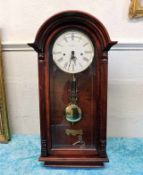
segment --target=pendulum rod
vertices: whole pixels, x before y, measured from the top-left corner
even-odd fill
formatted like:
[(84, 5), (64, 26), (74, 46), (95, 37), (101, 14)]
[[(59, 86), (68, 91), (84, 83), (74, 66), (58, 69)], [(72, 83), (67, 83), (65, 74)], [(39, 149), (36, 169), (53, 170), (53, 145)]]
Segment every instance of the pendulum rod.
[(72, 74), (71, 88), (70, 93), (70, 97), (69, 98), (71, 103), (73, 104), (77, 104), (78, 97), (77, 96), (77, 82), (76, 78), (74, 74)]

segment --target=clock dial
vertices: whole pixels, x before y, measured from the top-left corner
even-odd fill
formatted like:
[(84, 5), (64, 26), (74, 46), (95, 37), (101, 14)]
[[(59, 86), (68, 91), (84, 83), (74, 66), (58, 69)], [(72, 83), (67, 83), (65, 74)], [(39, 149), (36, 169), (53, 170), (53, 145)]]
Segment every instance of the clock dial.
[(94, 48), (93, 44), (91, 40), (85, 33), (75, 30), (70, 30), (63, 33), (59, 36), (58, 36), (53, 45), (52, 53), (54, 62), (59, 68), (65, 72), (70, 73), (78, 73), (83, 71), (87, 68), (89, 67), (92, 62), (94, 55)]

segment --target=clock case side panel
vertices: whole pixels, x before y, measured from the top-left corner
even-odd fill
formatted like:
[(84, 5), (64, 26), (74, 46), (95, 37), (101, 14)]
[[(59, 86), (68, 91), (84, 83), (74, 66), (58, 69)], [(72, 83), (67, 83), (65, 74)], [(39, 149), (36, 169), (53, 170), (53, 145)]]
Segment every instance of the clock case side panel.
[(108, 80), (108, 58), (107, 51), (105, 51), (101, 54), (100, 61), (100, 66), (99, 70), (100, 74), (99, 89), (100, 89), (99, 94), (98, 112), (99, 116), (99, 141), (98, 148), (100, 156), (100, 157), (104, 157), (107, 156), (106, 151), (107, 129), (107, 98)]
[[(47, 133), (48, 123), (49, 123), (48, 121), (49, 111), (47, 114), (46, 110), (47, 106), (49, 109), (49, 104), (47, 104), (48, 102), (46, 100), (46, 96), (45, 92), (47, 88), (48, 89), (45, 85), (45, 80), (47, 75), (45, 73), (45, 66), (44, 53), (39, 53), (38, 56), (39, 59), (38, 64), (38, 71), (39, 75), (38, 73), (39, 79), (39, 97), (40, 113), (40, 125), (41, 141), (41, 157), (45, 157), (48, 156), (48, 148), (49, 140), (47, 138), (49, 133)], [(46, 94), (49, 95), (49, 93)]]

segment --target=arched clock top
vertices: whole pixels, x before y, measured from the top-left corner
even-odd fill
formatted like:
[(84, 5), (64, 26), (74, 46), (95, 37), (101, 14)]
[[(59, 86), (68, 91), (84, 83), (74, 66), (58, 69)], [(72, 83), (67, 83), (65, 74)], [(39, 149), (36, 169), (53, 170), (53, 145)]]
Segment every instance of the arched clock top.
[(80, 28), (81, 28), (84, 26), (88, 31), (93, 33), (96, 39), (95, 38), (96, 42), (98, 39), (98, 50), (104, 51), (108, 51), (111, 47), (117, 43), (118, 42), (115, 42), (111, 41), (108, 33), (106, 29), (102, 23), (95, 17), (87, 13), (79, 11), (64, 11), (53, 16), (43, 23), (43, 24), (38, 31), (35, 39), (34, 43), (30, 43), (29, 46), (33, 47), (36, 52), (40, 53), (44, 53), (45, 49), (45, 46), (47, 41), (50, 37), (52, 33), (58, 29), (70, 26), (76, 26)]

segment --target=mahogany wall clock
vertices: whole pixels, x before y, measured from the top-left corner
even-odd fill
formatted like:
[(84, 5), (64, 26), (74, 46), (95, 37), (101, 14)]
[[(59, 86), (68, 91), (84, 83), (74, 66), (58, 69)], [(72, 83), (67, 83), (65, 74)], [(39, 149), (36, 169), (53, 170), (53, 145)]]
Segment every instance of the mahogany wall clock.
[(46, 166), (90, 167), (103, 166), (104, 162), (108, 162), (108, 158), (106, 152), (106, 131), (107, 109), (107, 78), (108, 56), (108, 50), (117, 42), (112, 42), (105, 28), (99, 20), (92, 16), (86, 13), (77, 11), (67, 11), (55, 15), (49, 19), (42, 25), (37, 34), (34, 43), (30, 44), (38, 53), (39, 73), (40, 112), (41, 140), (41, 152), (40, 161), (44, 161)]

